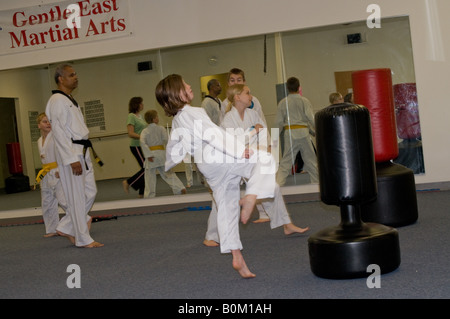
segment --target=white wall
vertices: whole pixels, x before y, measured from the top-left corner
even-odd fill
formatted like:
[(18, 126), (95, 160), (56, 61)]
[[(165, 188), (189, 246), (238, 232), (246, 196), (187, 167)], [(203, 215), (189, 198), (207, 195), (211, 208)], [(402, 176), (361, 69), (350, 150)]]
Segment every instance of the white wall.
[[(231, 0), (224, 2), (217, 2), (213, 9), (207, 5), (210, 1), (199, 0), (194, 1), (164, 0), (158, 1), (130, 0), (130, 16), (133, 21), (133, 36), (82, 44), (13, 55), (0, 55), (0, 70), (12, 69), (21, 67), (121, 53), (170, 47), (202, 42), (320, 26), (337, 24), (367, 19), (366, 7), (374, 1), (348, 0), (325, 0), (321, 1), (291, 0), (272, 1), (268, 0)], [(426, 174), (416, 177), (416, 183), (430, 183), (450, 180), (450, 171), (447, 166), (450, 159), (450, 147), (445, 147), (448, 134), (447, 126), (450, 120), (450, 109), (447, 105), (447, 92), (450, 81), (450, 63), (447, 58), (450, 51), (450, 43), (441, 37), (450, 29), (450, 21), (445, 17), (450, 10), (450, 2), (446, 0), (399, 0), (395, 1), (381, 0), (377, 1), (383, 17), (406, 15), (410, 17), (415, 73), (418, 92)], [(24, 81), (11, 82), (10, 78), (17, 79), (17, 73), (10, 71), (0, 73), (0, 95), (5, 96), (21, 95), (21, 105), (31, 105), (32, 95), (27, 93), (27, 88), (37, 84)], [(1, 1), (0, 10), (30, 6), (54, 1)], [(31, 78), (42, 75), (40, 70), (28, 70), (23, 72), (35, 73)], [(95, 81), (89, 85), (102, 89), (102, 83)], [(22, 128), (23, 142), (27, 144), (26, 128)], [(247, 78), (250, 83), (260, 82), (260, 78)], [(46, 96), (37, 96), (39, 103), (46, 101)], [(127, 101), (124, 94), (124, 98), (116, 103), (121, 104)], [(122, 116), (117, 116), (112, 122), (119, 121)], [(14, 84), (4, 88), (3, 83), (10, 83)], [(128, 88), (129, 92), (126, 97), (131, 96), (132, 88)], [(27, 155), (27, 166), (32, 164)], [(263, 79), (274, 83), (272, 79)]]
[[(368, 29), (365, 21), (346, 25), (338, 25), (327, 27), (288, 32), (283, 35), (283, 45), (287, 76), (298, 76), (302, 82), (303, 94), (311, 100), (315, 111), (329, 105), (329, 93), (336, 91), (334, 72), (349, 71), (382, 68), (391, 68), (393, 84), (415, 82), (413, 54), (411, 46), (410, 29), (407, 17), (397, 19), (388, 19), (383, 21), (381, 29)], [(346, 34), (361, 33), (365, 42), (358, 44), (347, 44)], [(341, 92), (343, 96), (347, 92)]]

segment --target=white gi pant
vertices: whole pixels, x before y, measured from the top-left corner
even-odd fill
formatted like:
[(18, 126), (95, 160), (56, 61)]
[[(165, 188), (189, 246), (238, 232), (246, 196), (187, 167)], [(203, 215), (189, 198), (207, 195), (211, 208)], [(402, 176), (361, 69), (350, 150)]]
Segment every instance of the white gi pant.
[(317, 158), (309, 134), (309, 128), (299, 128), (285, 131), (284, 136), (284, 150), (282, 159), (280, 161), (276, 178), (278, 185), (283, 186), (286, 182), (286, 178), (290, 173), (297, 154), (300, 150), (304, 165), (303, 170), (309, 173), (310, 183), (319, 183), (317, 163)]
[[(289, 215), (279, 186), (276, 184), (275, 190), (275, 194), (273, 199), (265, 199), (258, 201), (258, 205), (264, 210), (270, 220), (270, 225), (271, 229), (273, 229), (292, 222)], [(211, 210), (208, 220), (207, 233), (206, 231), (205, 239), (214, 241), (219, 243), (220, 240), (218, 232), (217, 219), (217, 206), (213, 198)]]
[[(220, 243), (220, 247), (221, 253), (229, 253), (231, 250), (244, 249), (240, 240), (239, 228), (240, 210), (239, 199), (240, 201), (240, 182), (242, 177), (248, 179), (246, 184), (246, 194), (252, 194), (257, 195), (257, 199), (273, 198), (277, 187), (275, 179), (276, 164), (273, 157), (268, 152), (256, 152), (250, 159), (236, 163), (215, 163), (211, 164), (203, 163), (197, 163), (197, 166), (205, 177), (208, 184), (212, 190), (214, 200), (217, 205), (217, 231)], [(255, 160), (255, 156), (263, 159), (261, 160)]]
[[(89, 149), (85, 156), (81, 155), (78, 156), (83, 169), (82, 175), (77, 176), (73, 174), (72, 169), (70, 165), (61, 165), (62, 162), (58, 153), (58, 164), (61, 183), (67, 203), (66, 215), (60, 221), (57, 230), (63, 233), (75, 237), (75, 246), (85, 246), (90, 244), (94, 241), (90, 235), (87, 223), (91, 218), (88, 214), (95, 200), (97, 192), (93, 166), (91, 161)], [(86, 163), (89, 169), (86, 171)]]
[(48, 172), (40, 182), (41, 192), (41, 205), (46, 234), (55, 233), (59, 222), (59, 213), (58, 204), (66, 212), (67, 206), (66, 201), (60, 180), (60, 179), (55, 176), (57, 169), (53, 169)]
[[(153, 167), (149, 167), (148, 163), (146, 163), (145, 168), (145, 176), (144, 174), (145, 183), (144, 198), (152, 198), (156, 196), (156, 191), (157, 177), (156, 172), (158, 171), (162, 179), (170, 186), (172, 190), (174, 195), (180, 195), (182, 190), (185, 189), (184, 185), (174, 172), (170, 170), (166, 172), (164, 166)], [(148, 160), (145, 161), (148, 162)]]

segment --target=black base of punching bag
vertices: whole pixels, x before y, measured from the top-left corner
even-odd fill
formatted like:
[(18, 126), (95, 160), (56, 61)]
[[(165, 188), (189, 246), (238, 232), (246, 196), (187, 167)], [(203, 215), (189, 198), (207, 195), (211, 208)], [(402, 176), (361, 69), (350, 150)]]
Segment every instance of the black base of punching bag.
[(362, 205), (361, 219), (365, 222), (373, 222), (395, 227), (410, 225), (416, 222), (418, 218), (418, 210), (414, 174), (412, 170), (401, 165), (389, 162), (376, 164), (377, 181), (378, 189), (378, 195), (376, 200)]
[(30, 186), (29, 177), (25, 175), (21, 174), (16, 174), (5, 179), (5, 192), (8, 194), (21, 192), (30, 191)]
[(330, 279), (347, 279), (367, 277), (373, 272), (368, 270), (368, 266), (373, 264), (379, 267), (381, 274), (387, 273), (397, 269), (400, 264), (400, 251), (398, 233), (396, 229), (381, 224), (361, 222), (359, 210), (359, 206), (341, 206), (341, 213), (342, 221), (340, 225), (324, 229), (312, 235), (308, 240), (309, 253), (311, 270), (317, 276)]

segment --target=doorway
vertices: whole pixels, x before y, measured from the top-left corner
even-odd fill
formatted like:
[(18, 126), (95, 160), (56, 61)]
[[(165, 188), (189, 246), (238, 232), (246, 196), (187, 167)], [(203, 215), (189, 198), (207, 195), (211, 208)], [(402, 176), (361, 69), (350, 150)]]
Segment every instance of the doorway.
[(343, 97), (347, 94), (349, 93), (353, 93), (352, 75), (352, 71), (345, 71), (341, 72), (335, 72), (336, 92), (340, 92)]

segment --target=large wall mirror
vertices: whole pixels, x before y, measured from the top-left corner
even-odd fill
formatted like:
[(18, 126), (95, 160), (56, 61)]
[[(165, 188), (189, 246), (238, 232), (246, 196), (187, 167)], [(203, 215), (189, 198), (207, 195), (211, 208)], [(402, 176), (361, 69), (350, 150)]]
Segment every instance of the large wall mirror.
[[(91, 132), (91, 138), (97, 152), (105, 163), (103, 167), (95, 167), (96, 180), (115, 180), (119, 183), (136, 172), (138, 167), (129, 149), (129, 139), (126, 133), (126, 120), (128, 113), (128, 102), (132, 96), (141, 96), (144, 101), (144, 112), (151, 109), (158, 110), (161, 125), (170, 130), (171, 118), (166, 117), (154, 97), (154, 88), (161, 78), (172, 73), (180, 73), (195, 91), (194, 106), (200, 106), (205, 91), (202, 79), (226, 73), (232, 68), (244, 69), (247, 84), (260, 102), (269, 128), (276, 127), (277, 104), (280, 98), (279, 88), (291, 75), (299, 78), (301, 85), (301, 94), (310, 101), (314, 112), (328, 106), (330, 93), (338, 92), (344, 95), (352, 91), (347, 75), (356, 70), (379, 68), (391, 68), (393, 84), (408, 87), (407, 101), (396, 107), (400, 156), (396, 161), (414, 170), (416, 174), (424, 173), (417, 99), (415, 92), (415, 79), (409, 20), (407, 16), (382, 19), (380, 28), (368, 28), (365, 21), (225, 40), (111, 56), (72, 61), (80, 78), (79, 86), (74, 95), (78, 102), (85, 109)], [(27, 167), (31, 181), (41, 166), (36, 144), (38, 137), (33, 119), (40, 112), (44, 111), (46, 102), (54, 86), (53, 75), (55, 65), (46, 65), (17, 70), (0, 71), (0, 77), (10, 77), (13, 85), (26, 85), (20, 96), (0, 96), (1, 105), (9, 105), (16, 101), (16, 116), (29, 116), (30, 128), (22, 128), (22, 132), (29, 132), (31, 138), (22, 138), (21, 143), (32, 140), (22, 147), (32, 149), (34, 167)], [(308, 174), (301, 174), (301, 167), (293, 168), (298, 174), (290, 175), (285, 185), (301, 185), (311, 183)], [(2, 147), (1, 154), (2, 174), (0, 188), (4, 188), (4, 179), (8, 177), (8, 163)], [(182, 175), (185, 169), (184, 164), (180, 164), (176, 169)], [(413, 125), (416, 134), (405, 133)], [(206, 188), (199, 187), (196, 191), (207, 192)], [(4, 125), (0, 129), (5, 130), (11, 129)]]

